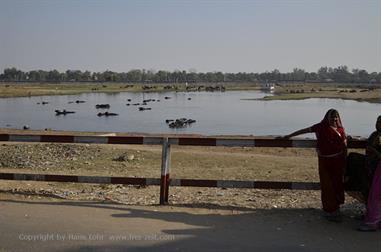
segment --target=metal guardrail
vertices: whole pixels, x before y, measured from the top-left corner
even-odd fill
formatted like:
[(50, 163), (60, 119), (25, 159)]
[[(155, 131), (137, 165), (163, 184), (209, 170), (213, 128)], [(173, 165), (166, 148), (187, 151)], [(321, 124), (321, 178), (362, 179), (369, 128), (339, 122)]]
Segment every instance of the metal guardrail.
[[(160, 204), (168, 204), (169, 186), (188, 186), (211, 187), (234, 188), (282, 189), (303, 190), (315, 190), (320, 188), (319, 183), (309, 182), (291, 182), (269, 181), (247, 181), (225, 180), (206, 180), (184, 179), (170, 179), (170, 153), (171, 145), (206, 146), (248, 147), (279, 147), (290, 148), (294, 147), (303, 148), (316, 148), (316, 140), (293, 140), (287, 139), (265, 138), (245, 137), (241, 138), (207, 137), (157, 137), (135, 136), (95, 136), (73, 135), (38, 135), (16, 134), (0, 134), (0, 141), (27, 142), (75, 143), (119, 144), (162, 145), (162, 153), (161, 178), (104, 177), (100, 176), (49, 175), (43, 174), (0, 173), (0, 179), (9, 180), (25, 180), (66, 182), (89, 183), (124, 184), (141, 185), (160, 185)], [(359, 140), (353, 139), (348, 141), (348, 148), (366, 148), (366, 140)]]

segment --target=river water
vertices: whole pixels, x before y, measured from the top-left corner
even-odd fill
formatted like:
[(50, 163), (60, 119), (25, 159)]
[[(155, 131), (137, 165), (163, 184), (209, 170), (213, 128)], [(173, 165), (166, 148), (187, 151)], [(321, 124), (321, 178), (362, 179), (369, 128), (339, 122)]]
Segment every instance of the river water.
[[(45, 129), (79, 131), (110, 132), (194, 134), (211, 135), (252, 135), (256, 136), (271, 135), (283, 135), (295, 130), (309, 126), (320, 121), (329, 108), (336, 108), (341, 115), (342, 120), (348, 134), (356, 136), (367, 137), (374, 129), (375, 120), (381, 112), (381, 104), (377, 104), (337, 99), (317, 99), (274, 101), (266, 101), (254, 100), (269, 94), (257, 91), (230, 91), (226, 92), (204, 92), (118, 93), (111, 94), (99, 93), (92, 93), (77, 95), (25, 97), (19, 98), (0, 98), (0, 128), (21, 128), (26, 124), (32, 129)], [(197, 120), (188, 127), (172, 129), (167, 126), (166, 119), (175, 119), (178, 118), (185, 118)], [(118, 116), (98, 117), (97, 113), (107, 111), (119, 114)], [(57, 116), (54, 111), (59, 110), (75, 111), (77, 113)], [(95, 104), (110, 104), (110, 109), (96, 109)], [(155, 99), (144, 106), (131, 105), (149, 99)], [(139, 106), (152, 109), (142, 111), (138, 110)], [(84, 103), (74, 103), (78, 100), (85, 101)], [(313, 137), (310, 133), (305, 137)], [(47, 102), (44, 106), (41, 102)]]

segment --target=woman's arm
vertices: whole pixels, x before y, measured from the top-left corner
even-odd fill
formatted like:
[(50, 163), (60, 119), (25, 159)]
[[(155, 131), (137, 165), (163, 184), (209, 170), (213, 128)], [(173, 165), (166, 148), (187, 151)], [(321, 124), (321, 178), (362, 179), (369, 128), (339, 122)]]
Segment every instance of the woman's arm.
[(294, 132), (290, 134), (283, 136), (284, 139), (286, 139), (296, 136), (303, 134), (310, 133), (312, 132), (311, 127), (306, 127), (308, 128), (301, 129)]

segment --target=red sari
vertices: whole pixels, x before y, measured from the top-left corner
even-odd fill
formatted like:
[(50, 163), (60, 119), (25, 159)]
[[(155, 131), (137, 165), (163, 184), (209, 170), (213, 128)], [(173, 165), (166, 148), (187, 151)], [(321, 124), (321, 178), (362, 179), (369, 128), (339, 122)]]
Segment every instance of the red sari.
[(331, 127), (328, 122), (328, 118), (332, 112), (330, 109), (327, 113), (324, 119), (319, 123), (312, 126), (311, 131), (315, 133), (317, 138), (317, 146), (318, 158), (319, 174), (321, 189), (321, 199), (324, 211), (331, 213), (337, 211), (344, 202), (344, 189), (343, 180), (346, 163), (346, 138), (345, 131), (341, 124), (340, 117), (337, 123), (337, 128)]

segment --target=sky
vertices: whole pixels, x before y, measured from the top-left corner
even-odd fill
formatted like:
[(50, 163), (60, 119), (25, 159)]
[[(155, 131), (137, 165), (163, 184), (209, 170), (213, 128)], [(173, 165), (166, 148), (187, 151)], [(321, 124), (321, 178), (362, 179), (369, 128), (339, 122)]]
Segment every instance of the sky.
[(0, 0), (0, 72), (9, 67), (15, 67), (23, 71), (38, 70), (87, 70), (92, 72), (105, 71), (126, 72), (133, 69), (162, 70), (172, 71), (179, 70), (202, 72), (263, 72), (277, 69), (284, 73), (297, 68), (315, 72), (322, 66), (335, 67), (346, 65), (350, 70), (355, 68), (364, 69), (370, 72), (381, 72), (381, 0), (361, 0), (303, 0), (299, 1), (283, 0), (239, 0), (233, 1), (165, 0)]

